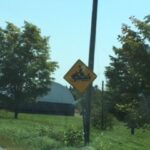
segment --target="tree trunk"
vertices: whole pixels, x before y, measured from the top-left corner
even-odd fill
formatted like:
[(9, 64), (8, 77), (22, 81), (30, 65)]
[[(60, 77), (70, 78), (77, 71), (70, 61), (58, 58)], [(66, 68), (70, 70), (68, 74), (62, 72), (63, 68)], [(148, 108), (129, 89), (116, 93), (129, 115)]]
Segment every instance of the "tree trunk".
[(135, 131), (135, 128), (133, 127), (131, 127), (131, 135), (134, 135)]
[(19, 105), (18, 103), (20, 102), (16, 99), (15, 101), (14, 112), (14, 118), (17, 119), (18, 119), (18, 115), (19, 111), (18, 109)]
[(15, 110), (14, 114), (14, 118), (17, 119), (18, 119), (18, 113), (19, 115), (18, 110)]

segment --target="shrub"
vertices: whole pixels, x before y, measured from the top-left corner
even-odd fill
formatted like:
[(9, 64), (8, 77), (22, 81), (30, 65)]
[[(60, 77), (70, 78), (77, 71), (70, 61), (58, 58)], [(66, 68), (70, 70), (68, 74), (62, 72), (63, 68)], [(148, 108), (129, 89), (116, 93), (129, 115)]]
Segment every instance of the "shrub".
[(77, 129), (73, 127), (69, 128), (64, 132), (64, 141), (65, 145), (70, 146), (77, 146), (78, 145), (79, 146), (83, 144), (83, 131), (80, 130), (82, 129)]

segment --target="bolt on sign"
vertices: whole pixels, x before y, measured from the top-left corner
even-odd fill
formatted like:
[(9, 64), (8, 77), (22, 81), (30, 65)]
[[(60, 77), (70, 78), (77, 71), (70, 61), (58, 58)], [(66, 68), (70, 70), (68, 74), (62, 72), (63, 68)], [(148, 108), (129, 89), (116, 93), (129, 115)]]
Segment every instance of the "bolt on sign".
[(64, 78), (67, 81), (75, 88), (80, 92), (83, 93), (96, 78), (96, 74), (92, 71), (80, 60), (78, 60), (65, 75)]

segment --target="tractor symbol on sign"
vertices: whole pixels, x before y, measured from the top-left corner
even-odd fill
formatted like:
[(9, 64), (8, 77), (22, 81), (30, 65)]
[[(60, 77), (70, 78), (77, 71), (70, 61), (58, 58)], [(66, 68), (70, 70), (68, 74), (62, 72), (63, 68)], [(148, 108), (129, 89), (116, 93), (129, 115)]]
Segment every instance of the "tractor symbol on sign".
[(78, 65), (78, 69), (75, 73), (71, 75), (71, 79), (72, 78), (74, 82), (79, 81), (86, 81), (91, 79), (90, 74), (86, 74), (84, 71), (84, 70), (81, 65)]

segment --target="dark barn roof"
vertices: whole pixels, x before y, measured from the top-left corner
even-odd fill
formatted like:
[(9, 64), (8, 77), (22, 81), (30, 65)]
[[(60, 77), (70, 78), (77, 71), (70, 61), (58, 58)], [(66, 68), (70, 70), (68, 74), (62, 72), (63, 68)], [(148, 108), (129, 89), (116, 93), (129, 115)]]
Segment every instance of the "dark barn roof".
[(50, 90), (47, 95), (43, 96), (44, 97), (39, 97), (37, 100), (41, 102), (50, 102), (57, 103), (66, 104), (70, 104), (74, 105), (75, 102), (73, 97), (70, 91), (64, 86), (58, 83), (54, 82), (52, 82), (50, 88)]

